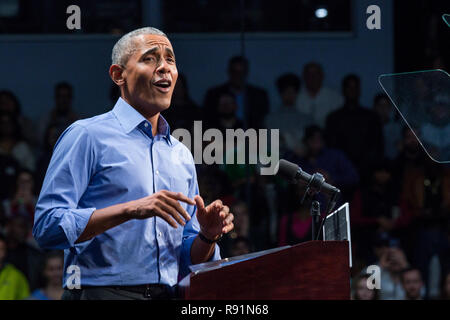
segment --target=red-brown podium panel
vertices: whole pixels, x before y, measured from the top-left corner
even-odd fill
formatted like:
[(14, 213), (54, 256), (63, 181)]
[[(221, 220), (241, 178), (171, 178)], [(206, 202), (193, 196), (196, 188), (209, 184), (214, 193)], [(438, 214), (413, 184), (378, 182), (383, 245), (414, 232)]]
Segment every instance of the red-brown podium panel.
[(183, 298), (192, 300), (203, 299), (219, 300), (234, 299), (261, 299), (265, 300), (278, 299), (350, 299), (350, 274), (348, 241), (310, 241), (229, 265), (220, 266), (216, 268), (188, 274), (179, 284)]

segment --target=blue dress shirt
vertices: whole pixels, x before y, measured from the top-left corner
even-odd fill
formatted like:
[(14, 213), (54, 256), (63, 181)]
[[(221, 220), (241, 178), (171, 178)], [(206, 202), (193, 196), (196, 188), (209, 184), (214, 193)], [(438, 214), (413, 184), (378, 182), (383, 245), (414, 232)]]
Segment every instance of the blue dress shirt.
[[(186, 275), (189, 271), (191, 245), (199, 230), (199, 224), (195, 214), (195, 206), (179, 202), (193, 218), (183, 227), (175, 229), (158, 216), (142, 220), (133, 219), (115, 227), (87, 241), (75, 244), (95, 210), (145, 197), (161, 190), (180, 192), (191, 198), (199, 193), (194, 161), (190, 151), (170, 134), (169, 126), (163, 117), (159, 117), (157, 135), (153, 138), (151, 125), (143, 116), (120, 97), (112, 111), (92, 118), (77, 121), (64, 131), (56, 143), (36, 207), (33, 235), (43, 249), (64, 249), (64, 271), (72, 264), (80, 268), (81, 286), (135, 285), (153, 283), (175, 285), (179, 277)], [(220, 251), (217, 245), (212, 260), (220, 260)], [(71, 274), (64, 273), (63, 285), (67, 285), (66, 280)]]

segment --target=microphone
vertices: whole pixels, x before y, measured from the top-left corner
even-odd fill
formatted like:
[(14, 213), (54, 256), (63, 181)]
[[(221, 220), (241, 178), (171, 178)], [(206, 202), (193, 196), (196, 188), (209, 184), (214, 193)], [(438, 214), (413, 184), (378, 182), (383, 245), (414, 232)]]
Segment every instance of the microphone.
[(312, 175), (305, 172), (297, 165), (281, 158), (275, 168), (275, 172), (277, 176), (281, 177), (295, 183), (301, 182), (311, 186), (311, 187), (315, 188), (317, 192), (322, 192), (334, 197), (339, 193), (341, 193), (339, 189), (325, 182), (325, 180), (321, 174), (316, 173)]

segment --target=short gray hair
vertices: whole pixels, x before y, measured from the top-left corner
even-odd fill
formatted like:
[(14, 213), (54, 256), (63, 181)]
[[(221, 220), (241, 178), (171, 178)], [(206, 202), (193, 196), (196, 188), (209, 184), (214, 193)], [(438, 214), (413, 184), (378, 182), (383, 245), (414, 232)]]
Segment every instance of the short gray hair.
[(147, 34), (163, 36), (167, 38), (167, 35), (159, 29), (152, 27), (145, 27), (143, 28), (137, 29), (126, 34), (119, 39), (114, 46), (112, 52), (112, 64), (116, 64), (124, 66), (127, 62), (129, 58), (133, 53), (136, 49), (136, 44), (133, 38), (140, 35), (147, 35)]

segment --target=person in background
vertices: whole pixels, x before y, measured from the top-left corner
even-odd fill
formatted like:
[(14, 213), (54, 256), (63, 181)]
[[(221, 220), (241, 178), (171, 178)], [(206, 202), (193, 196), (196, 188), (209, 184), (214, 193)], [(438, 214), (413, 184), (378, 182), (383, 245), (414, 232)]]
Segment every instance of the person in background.
[(35, 133), (35, 127), (33, 123), (29, 118), (22, 114), (21, 110), (21, 106), (19, 101), (15, 94), (11, 91), (7, 90), (0, 90), (0, 113), (6, 113), (10, 114), (14, 118), (16, 118), (19, 125), (24, 138), (26, 142), (32, 146), (36, 146), (38, 142), (37, 137)]
[(232, 256), (231, 252), (238, 238), (239, 239), (247, 239), (250, 243), (250, 221), (249, 210), (248, 206), (245, 202), (241, 200), (237, 200), (231, 207), (233, 211), (235, 218), (235, 227), (233, 231), (228, 234), (222, 239), (221, 244), (221, 250), (222, 248), (225, 256)]
[(370, 168), (374, 163), (383, 158), (383, 137), (381, 124), (377, 115), (371, 110), (360, 105), (361, 84), (358, 76), (354, 74), (349, 74), (342, 80), (342, 90), (345, 100), (344, 105), (338, 109), (329, 114), (326, 121), (326, 136), (329, 147), (340, 149), (345, 152), (348, 157), (358, 170), (362, 182), (365, 182)]
[(373, 109), (378, 116), (381, 122), (383, 134), (384, 142), (384, 154), (387, 159), (393, 160), (397, 156), (400, 151), (401, 137), (401, 125), (399, 121), (399, 113), (394, 109), (388, 96), (384, 93), (380, 93), (375, 96), (373, 105)]
[(31, 293), (30, 300), (61, 300), (61, 297), (64, 291), (62, 286), (63, 270), (64, 257), (62, 251), (52, 251), (46, 254), (42, 272), (43, 282), (44, 287), (37, 289)]
[(401, 281), (405, 294), (405, 298), (408, 300), (422, 300), (422, 292), (424, 285), (421, 274), (418, 268), (410, 267), (403, 270), (401, 274)]
[(444, 274), (443, 275), (442, 279), (441, 292), (441, 299), (444, 300), (450, 300), (450, 271), (448, 271)]
[[(10, 219), (16, 216), (20, 216), (24, 218), (28, 221), (28, 225), (32, 225), (34, 218), (34, 213), (36, 202), (36, 198), (34, 188), (34, 181), (33, 174), (28, 170), (24, 169), (19, 172), (15, 185), (14, 192), (11, 198), (4, 200), (3, 203), (4, 214), (7, 219)], [(31, 237), (31, 233), (29, 236)]]
[(299, 93), (301, 84), (300, 79), (294, 74), (289, 73), (281, 75), (277, 80), (276, 84), (282, 103), (279, 109), (266, 116), (265, 124), (268, 129), (279, 129), (280, 137), (280, 155), (290, 151), (294, 152), (297, 156), (302, 156), (304, 152), (302, 141), (304, 131), (306, 127), (313, 124), (314, 120), (310, 115), (301, 112), (296, 109), (297, 98)]
[(32, 237), (30, 238), (31, 225), (29, 224), (29, 220), (21, 216), (14, 216), (8, 220), (7, 218), (5, 229), (5, 237), (8, 248), (8, 253), (7, 257), (8, 261), (24, 274), (32, 291), (37, 288), (39, 279), (39, 268), (35, 267), (42, 265), (44, 255), (41, 249), (36, 246), (35, 241)]
[(303, 69), (303, 80), (305, 85), (300, 92), (297, 102), (297, 108), (299, 111), (312, 117), (317, 125), (324, 127), (327, 115), (334, 110), (336, 110), (343, 102), (341, 95), (333, 90), (323, 85), (324, 79), (324, 72), (322, 66), (316, 62), (308, 62)]
[(225, 137), (226, 129), (231, 129), (235, 130), (241, 128), (243, 128), (244, 124), (237, 116), (236, 111), (238, 107), (235, 96), (230, 92), (221, 92), (218, 97), (217, 104), (215, 107), (216, 115), (214, 119), (210, 119), (205, 125), (209, 128), (215, 128), (220, 130)]
[(269, 101), (267, 93), (265, 90), (247, 83), (247, 78), (249, 71), (249, 62), (245, 57), (239, 56), (234, 56), (229, 60), (228, 67), (228, 81), (220, 86), (214, 87), (208, 90), (205, 96), (204, 103), (204, 109), (207, 119), (214, 119), (216, 116), (218, 101), (223, 92), (231, 92), (234, 96), (237, 105), (236, 114), (238, 120), (242, 121), (244, 128), (252, 128), (256, 129), (263, 128), (265, 117), (269, 111)]
[(398, 240), (390, 237), (385, 233), (377, 235), (377, 239), (374, 245), (375, 247), (375, 253), (378, 259), (377, 265), (381, 268), (380, 291), (380, 300), (403, 300), (405, 297), (405, 293), (401, 284), (401, 271), (409, 267), (409, 263), (404, 252), (400, 247)]
[(356, 191), (350, 204), (351, 209), (352, 233), (353, 242), (359, 255), (367, 259), (371, 260), (371, 240), (379, 234), (384, 232), (397, 234), (410, 223), (411, 218), (402, 211), (399, 206), (398, 196), (393, 179), (392, 168), (391, 162), (387, 160), (382, 160), (371, 168), (370, 180), (365, 184), (361, 185)]
[(367, 281), (369, 277), (370, 276), (366, 274), (362, 274), (353, 279), (352, 284), (352, 300), (379, 300), (379, 290), (375, 289), (369, 289), (367, 285)]
[(306, 128), (303, 140), (305, 148), (305, 155), (298, 160), (299, 164), (305, 171), (310, 173), (317, 172), (321, 173), (324, 177), (327, 183), (334, 185), (340, 189), (345, 199), (349, 198), (359, 181), (359, 176), (355, 168), (352, 163), (343, 152), (337, 149), (329, 148), (325, 145), (324, 132), (320, 127), (314, 125)]
[(0, 154), (7, 155), (11, 156), (16, 159), (19, 164), (23, 167), (33, 172), (35, 168), (35, 158), (31, 148), (28, 144), (23, 138), (21, 132), (19, 123), (17, 118), (8, 113), (0, 113)]
[(7, 246), (5, 238), (0, 234), (0, 300), (19, 300), (27, 298), (29, 295), (29, 288), (27, 280), (21, 271), (17, 269), (11, 264), (6, 262), (7, 250)]
[(45, 130), (50, 124), (54, 125), (58, 128), (58, 132), (62, 133), (68, 126), (80, 118), (78, 114), (73, 110), (73, 86), (66, 82), (60, 82), (55, 85), (54, 93), (55, 105), (53, 109), (42, 117), (39, 122), (39, 136), (40, 138), (44, 137)]
[(278, 241), (278, 246), (292, 245), (303, 242), (310, 241), (312, 238), (312, 219), (310, 213), (310, 207), (311, 203), (308, 199), (303, 205), (300, 201), (303, 190), (303, 185), (299, 184), (297, 185), (290, 185), (287, 190), (288, 194), (288, 202), (285, 211), (282, 216), (279, 224)]
[[(20, 165), (16, 159), (10, 155), (2, 154), (0, 153), (0, 201), (4, 200), (11, 196), (11, 186), (14, 185), (17, 178), (17, 175), (20, 170)], [(1, 226), (1, 220), (0, 222), (0, 228)]]
[(52, 124), (47, 128), (44, 136), (43, 143), (36, 165), (35, 175), (36, 183), (36, 190), (40, 190), (42, 186), (48, 166), (50, 162), (54, 147), (61, 132), (59, 132), (58, 126)]

